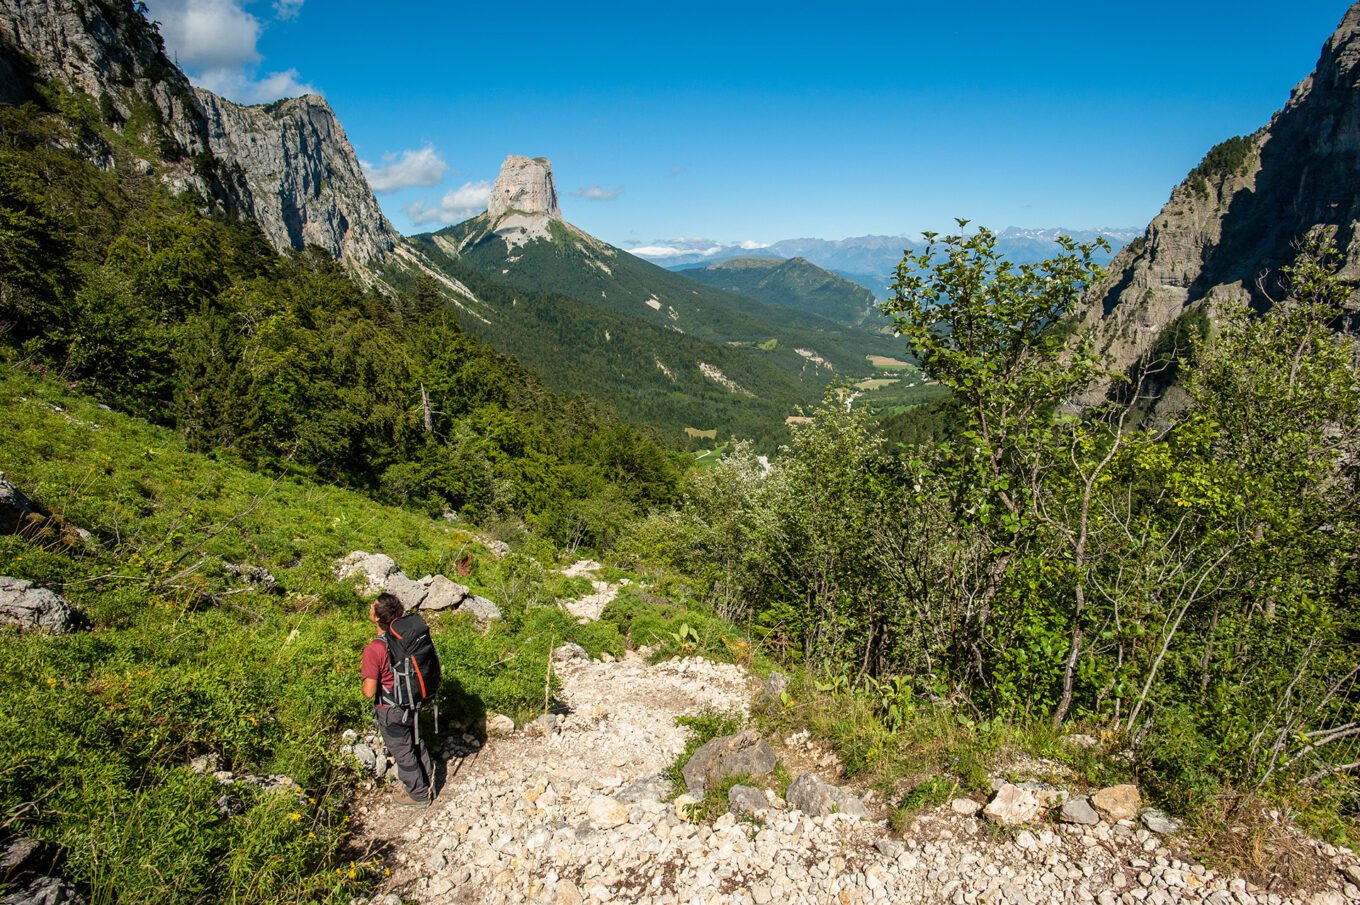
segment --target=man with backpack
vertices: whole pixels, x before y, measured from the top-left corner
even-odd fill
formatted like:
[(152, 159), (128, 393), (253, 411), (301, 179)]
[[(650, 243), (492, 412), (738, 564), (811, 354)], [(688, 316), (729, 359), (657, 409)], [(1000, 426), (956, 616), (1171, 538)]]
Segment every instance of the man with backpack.
[(405, 617), (403, 603), (392, 594), (382, 593), (370, 607), (370, 617), (379, 635), (363, 649), (361, 671), (364, 695), (374, 701), (376, 720), (385, 744), (394, 759), (403, 788), (393, 793), (394, 804), (404, 807), (427, 808), (433, 797), (433, 765), (427, 746), (421, 743), (419, 725), (419, 706), (435, 694), (440, 678), (439, 661), (424, 620), (414, 613)]

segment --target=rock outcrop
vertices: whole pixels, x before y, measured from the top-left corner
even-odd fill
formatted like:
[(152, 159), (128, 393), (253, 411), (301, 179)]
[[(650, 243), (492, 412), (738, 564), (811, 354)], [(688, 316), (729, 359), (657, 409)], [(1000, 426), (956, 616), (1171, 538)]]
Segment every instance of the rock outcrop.
[(469, 589), (441, 575), (428, 575), (416, 580), (409, 578), (389, 556), (380, 553), (372, 554), (362, 551), (353, 551), (333, 563), (333, 574), (339, 580), (356, 582), (361, 593), (370, 596), (385, 592), (395, 595), (402, 603), (406, 611), (454, 609), (472, 615), (479, 630), (485, 631), (491, 622), (503, 618), (499, 608), (493, 601), (470, 593)]
[(74, 613), (64, 598), (49, 589), (34, 586), (30, 581), (0, 575), (0, 624), (14, 625), (22, 629), (39, 629), (54, 633), (71, 631), (74, 624)]
[(34, 520), (41, 520), (44, 514), (21, 489), (6, 479), (3, 473), (0, 473), (0, 533), (11, 534), (20, 532)]
[(841, 814), (861, 818), (868, 817), (868, 812), (861, 800), (848, 791), (824, 782), (811, 773), (801, 773), (789, 786), (786, 796), (789, 805), (813, 817), (823, 817), (833, 814)]
[(242, 106), (202, 89), (195, 90), (206, 117), (208, 145), (215, 156), (239, 168), (248, 188), (250, 213), (276, 248), (283, 249), (319, 245), (335, 258), (364, 267), (377, 266), (395, 247), (398, 236), (383, 214), (358, 165), (357, 157), (332, 109), (324, 99), (313, 94), (264, 105)]
[[(1299, 240), (1320, 227), (1334, 231), (1338, 246), (1345, 252), (1345, 276), (1360, 276), (1360, 186), (1353, 177), (1360, 165), (1360, 22), (1360, 6), (1353, 5), (1323, 49), (1316, 71), (1295, 88), (1286, 106), (1258, 133), (1219, 144), (1178, 188), (1141, 238), (1131, 243), (1113, 260), (1105, 279), (1087, 293), (1084, 315), (1109, 366), (1126, 372), (1158, 344), (1183, 314), (1200, 309), (1212, 320), (1217, 304), (1244, 301), (1262, 310), (1286, 294), (1281, 269), (1296, 260)], [(1102, 384), (1080, 401), (1090, 404), (1103, 398), (1109, 387)]]
[(531, 215), (542, 215), (555, 219), (562, 219), (550, 161), (545, 157), (531, 158), (511, 154), (504, 161), (499, 175), (493, 186), (489, 199), (487, 213), (493, 218), (499, 219), (512, 212)]
[(41, 85), (82, 96), (108, 127), (131, 138), (130, 146), (148, 149), (151, 159), (119, 159), (127, 155), (88, 129), (81, 130), (78, 151), (102, 168), (127, 167), (140, 173), (153, 173), (174, 192), (193, 191), (221, 211), (256, 220), (277, 250), (298, 249), (312, 243), (362, 272), (375, 267), (394, 249), (399, 236), (383, 216), (334, 113), (322, 98), (311, 96), (246, 107), (191, 86), (186, 76), (167, 57), (161, 36), (131, 4), (80, 2), (76, 0), (0, 0), (0, 101), (15, 103), (42, 98)]
[(712, 739), (697, 749), (681, 770), (689, 792), (696, 796), (702, 796), (705, 790), (729, 776), (741, 775), (761, 777), (774, 771), (778, 759), (771, 746), (754, 730), (746, 730), (735, 734)]
[(493, 236), (502, 239), (510, 251), (531, 241), (552, 238), (551, 223), (556, 222), (562, 228), (569, 229), (562, 217), (550, 163), (547, 158), (531, 158), (511, 154), (504, 161), (499, 175), (493, 186), (488, 202), (488, 210), (481, 218), (484, 228), (475, 231), (476, 240)]

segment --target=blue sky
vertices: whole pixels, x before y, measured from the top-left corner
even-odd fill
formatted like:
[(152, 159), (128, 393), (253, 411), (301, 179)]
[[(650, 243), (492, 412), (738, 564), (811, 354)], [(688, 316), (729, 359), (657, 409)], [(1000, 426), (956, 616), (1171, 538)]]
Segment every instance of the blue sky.
[(872, 234), (908, 235), (951, 226), (956, 215), (993, 226), (1143, 227), (1176, 185), (1215, 142), (1263, 126), (1312, 66), (1349, 4), (1335, 0), (1042, 4), (989, 2), (783, 5), (355, 2), (330, 0), (149, 0), (170, 49), (195, 81), (245, 103), (313, 90), (329, 99), (369, 172), (385, 211), (402, 233), (430, 230), (479, 211), (505, 154), (550, 157), (567, 220), (623, 248), (702, 237), (729, 243)]

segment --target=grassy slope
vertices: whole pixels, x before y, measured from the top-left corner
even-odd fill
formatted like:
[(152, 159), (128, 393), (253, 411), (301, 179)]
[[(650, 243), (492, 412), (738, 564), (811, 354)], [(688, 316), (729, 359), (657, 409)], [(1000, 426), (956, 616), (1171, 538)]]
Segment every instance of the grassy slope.
[[(0, 537), (0, 572), (57, 589), (91, 621), (91, 631), (53, 637), (0, 629), (0, 658), (10, 667), (0, 725), (0, 805), (11, 817), (10, 830), (60, 845), (59, 873), (81, 882), (97, 901), (189, 902), (207, 895), (253, 901), (343, 900), (381, 873), (377, 862), (348, 863), (345, 808), (355, 775), (335, 751), (338, 730), (367, 725), (367, 711), (357, 689), (357, 656), (371, 634), (359, 594), (330, 576), (332, 560), (353, 548), (387, 552), (411, 575), (445, 571), (465, 552), (474, 553), (470, 586), (500, 603), (507, 619), (483, 637), (462, 617), (432, 617), (446, 672), (443, 716), (474, 720), (486, 709), (524, 717), (542, 707), (545, 665), (552, 646), (570, 638), (592, 651), (622, 652), (628, 633), (640, 642), (663, 640), (676, 620), (713, 623), (678, 606), (658, 615), (637, 599), (616, 609), (614, 619), (579, 627), (554, 605), (555, 598), (587, 592), (584, 581), (565, 579), (532, 555), (491, 558), (466, 530), (299, 478), (272, 479), (185, 449), (174, 433), (108, 410), (5, 367), (0, 372), (0, 409), (10, 426), (0, 437), (0, 459), (10, 480), (71, 523), (94, 531), (98, 546), (83, 554), (45, 548), (23, 537)], [(304, 786), (304, 797), (257, 794), (237, 786), (245, 812), (225, 818), (215, 804), (223, 789), (186, 769), (192, 756), (219, 754), (223, 768), (259, 774), (286, 773)], [(228, 562), (263, 566), (276, 576), (282, 593), (228, 593), (242, 586), (221, 567)]]

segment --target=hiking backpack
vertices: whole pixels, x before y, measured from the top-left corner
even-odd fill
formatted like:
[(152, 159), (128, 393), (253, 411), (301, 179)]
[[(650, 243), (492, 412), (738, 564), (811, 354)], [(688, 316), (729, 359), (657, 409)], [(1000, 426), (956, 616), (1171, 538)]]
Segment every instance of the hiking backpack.
[(415, 709), (435, 696), (441, 679), (441, 668), (438, 654), (433, 644), (427, 624), (418, 614), (413, 613), (394, 620), (384, 636), (389, 663), (394, 677), (393, 690), (383, 693), (383, 703)]

